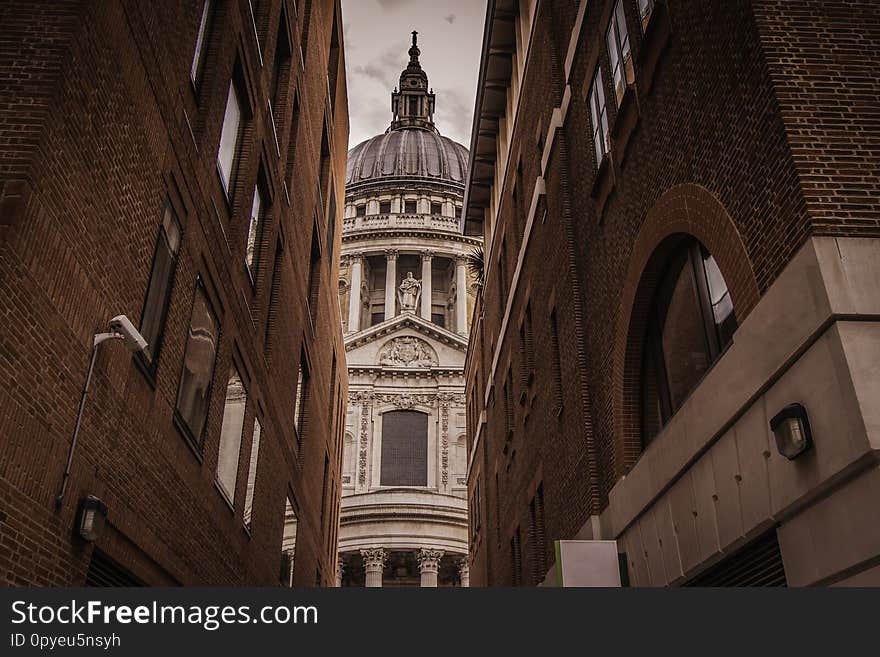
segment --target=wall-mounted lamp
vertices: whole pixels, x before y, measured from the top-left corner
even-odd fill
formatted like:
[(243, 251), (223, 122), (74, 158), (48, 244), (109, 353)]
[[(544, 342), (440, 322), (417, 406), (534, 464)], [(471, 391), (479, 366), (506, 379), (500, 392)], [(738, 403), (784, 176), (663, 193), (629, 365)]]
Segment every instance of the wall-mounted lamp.
[(72, 462), (80, 428), (87, 394), (96, 360), (98, 347), (103, 343), (109, 340), (122, 340), (129, 350), (136, 353), (144, 351), (147, 347), (148, 343), (125, 315), (118, 315), (109, 321), (109, 332), (96, 333), (93, 338), (93, 344), (88, 372), (82, 392), (73, 435), (69, 449), (68, 457), (58, 494), (55, 501), (57, 510), (61, 508), (71, 470)]
[(77, 528), (78, 535), (84, 540), (90, 542), (97, 540), (103, 532), (106, 521), (108, 509), (106, 505), (98, 498), (93, 495), (89, 495), (80, 501)]
[(779, 452), (791, 461), (811, 448), (813, 443), (810, 425), (806, 410), (800, 403), (794, 403), (786, 406), (770, 420), (770, 427), (774, 434)]

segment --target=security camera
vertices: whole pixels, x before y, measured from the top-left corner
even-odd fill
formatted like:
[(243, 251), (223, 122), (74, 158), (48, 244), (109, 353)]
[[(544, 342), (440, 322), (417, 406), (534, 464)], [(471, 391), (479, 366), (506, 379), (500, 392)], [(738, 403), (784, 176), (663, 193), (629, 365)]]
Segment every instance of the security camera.
[(123, 339), (126, 346), (130, 351), (135, 352), (143, 351), (147, 348), (148, 343), (125, 315), (120, 315), (110, 319), (110, 330)]

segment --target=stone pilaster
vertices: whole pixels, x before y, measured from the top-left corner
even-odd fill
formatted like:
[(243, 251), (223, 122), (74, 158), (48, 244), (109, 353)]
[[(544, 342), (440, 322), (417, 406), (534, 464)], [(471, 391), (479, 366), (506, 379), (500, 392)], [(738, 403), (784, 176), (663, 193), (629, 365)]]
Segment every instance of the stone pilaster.
[(347, 327), (350, 334), (360, 330), (361, 297), (362, 275), (363, 257), (359, 254), (351, 255), (351, 271), (350, 288), (349, 311), (348, 323)]
[(337, 563), (336, 576), (336, 587), (342, 587), (342, 582), (344, 570), (344, 560), (339, 556)]
[(431, 321), (432, 303), (432, 264), (433, 252), (427, 250), (422, 252), (422, 271), (421, 304), (421, 316), (428, 321)]
[(397, 260), (398, 252), (395, 250), (389, 250), (385, 252), (386, 258), (385, 306), (384, 313), (384, 318), (386, 321), (391, 319), (396, 315), (397, 271)]
[(461, 335), (466, 335), (468, 330), (467, 319), (467, 294), (466, 271), (466, 258), (462, 256), (456, 258), (456, 262), (455, 283), (456, 287), (455, 308), (455, 332)]

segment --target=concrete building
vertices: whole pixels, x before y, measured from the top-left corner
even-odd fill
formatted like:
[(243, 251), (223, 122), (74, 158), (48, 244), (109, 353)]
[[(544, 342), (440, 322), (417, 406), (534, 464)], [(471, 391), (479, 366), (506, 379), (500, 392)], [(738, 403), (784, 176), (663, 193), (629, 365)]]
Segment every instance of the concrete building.
[[(622, 555), (624, 580), (633, 585), (879, 585), (880, 546), (880, 405), (880, 191), (877, 107), (880, 8), (876, 2), (648, 0), (489, 0), (463, 213), (463, 233), (485, 238), (485, 281), (476, 302), (466, 369), (469, 437), (470, 573), (472, 585), (555, 584), (556, 540), (583, 540), (580, 560), (618, 578), (617, 554)], [(590, 563), (586, 553), (601, 540), (615, 546), (607, 564)]]
[(340, 534), (340, 586), (438, 586), (467, 584), (466, 438), (463, 372), (472, 295), (466, 260), (481, 240), (460, 235), (458, 225), (468, 154), (463, 146), (441, 135), (434, 123), (435, 98), (420, 60), (415, 31), (407, 65), (392, 96), (390, 129), (358, 145), (349, 151), (339, 291), (349, 378), (342, 475), (343, 492)]
[[(333, 585), (335, 578), (342, 425), (346, 389), (345, 360), (335, 292), (348, 124), (340, 7), (335, 0), (144, 2), (5, 2), (0, 14), (4, 37), (0, 49), (4, 97), (0, 107), (0, 477), (0, 581), (4, 585), (279, 585)], [(149, 344), (134, 354), (116, 339), (93, 347), (94, 335), (110, 332), (110, 319), (125, 314)], [(91, 383), (80, 408), (87, 372)]]

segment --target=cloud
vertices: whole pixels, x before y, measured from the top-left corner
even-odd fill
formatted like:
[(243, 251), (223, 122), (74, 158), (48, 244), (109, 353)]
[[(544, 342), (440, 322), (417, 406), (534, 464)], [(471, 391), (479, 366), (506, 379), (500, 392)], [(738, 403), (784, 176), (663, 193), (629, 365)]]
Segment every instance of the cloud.
[(447, 23), (452, 24), (454, 23), (456, 19), (456, 15), (454, 13), (448, 15), (444, 17), (444, 19)]
[(389, 93), (396, 84), (400, 73), (406, 66), (407, 60), (406, 55), (407, 45), (400, 42), (389, 46), (379, 55), (360, 65), (351, 60), (350, 67), (353, 78), (359, 76), (382, 83), (387, 89)]
[(437, 87), (435, 91), (437, 99), (437, 105), (435, 113), (435, 120), (441, 133), (469, 147), (469, 136), (471, 131), (473, 115), (473, 101), (470, 95), (459, 89), (443, 87)]
[(377, 0), (377, 2), (384, 11), (393, 11), (401, 7), (411, 4), (412, 0)]

